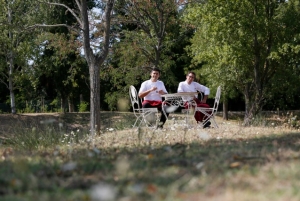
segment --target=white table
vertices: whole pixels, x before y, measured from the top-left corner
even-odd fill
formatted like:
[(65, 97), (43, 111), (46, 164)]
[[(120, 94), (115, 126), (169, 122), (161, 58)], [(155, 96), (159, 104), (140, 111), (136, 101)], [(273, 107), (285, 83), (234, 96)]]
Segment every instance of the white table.
[[(194, 100), (194, 96), (195, 98), (198, 93), (196, 92), (179, 92), (181, 93), (165, 94), (160, 96), (165, 98), (165, 99), (162, 103), (162, 108), (163, 112), (166, 117), (167, 121), (168, 119), (168, 118), (166, 114), (167, 112), (169, 113), (174, 112), (177, 108), (181, 107), (185, 107), (186, 102), (188, 102), (188, 109), (185, 110), (187, 115), (188, 115), (188, 112), (190, 108), (197, 106), (196, 102)], [(186, 124), (187, 122), (187, 116), (186, 117)]]

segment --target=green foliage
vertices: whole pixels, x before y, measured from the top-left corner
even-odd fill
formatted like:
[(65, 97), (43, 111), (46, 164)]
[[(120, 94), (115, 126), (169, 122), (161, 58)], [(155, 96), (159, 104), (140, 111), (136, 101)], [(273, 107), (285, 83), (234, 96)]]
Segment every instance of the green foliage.
[(79, 105), (78, 106), (79, 112), (87, 112), (88, 111), (88, 107), (89, 103), (85, 101), (81, 101)]
[(20, 112), (21, 113), (34, 113), (35, 111), (35, 110), (32, 106), (27, 103), (26, 102), (26, 106), (23, 111), (22, 109)]
[(284, 121), (284, 123), (286, 127), (293, 129), (299, 129), (300, 127), (300, 121), (298, 115), (300, 114), (296, 114), (292, 112), (287, 112), (283, 115)]
[(53, 112), (62, 112), (61, 109), (61, 107), (60, 102), (58, 98), (56, 98), (52, 100), (53, 101), (49, 103), (51, 104), (49, 104), (52, 109)]
[[(264, 1), (257, 1), (250, 4), (248, 0), (236, 1), (215, 0), (204, 3), (191, 4), (184, 14), (184, 18), (187, 23), (196, 28), (195, 34), (191, 41), (192, 43), (187, 49), (193, 57), (193, 65), (203, 64), (202, 73), (206, 78), (211, 88), (215, 88), (219, 85), (221, 85), (226, 98), (232, 98), (241, 93), (244, 95), (247, 115), (244, 117), (249, 120), (259, 113), (264, 105), (270, 100), (278, 90), (284, 91), (292, 94), (296, 91), (292, 88), (294, 82), (299, 79), (299, 73), (294, 76), (295, 72), (293, 69), (299, 60), (299, 54), (296, 49), (288, 48), (291, 56), (286, 56), (289, 54), (282, 54), (288, 42), (294, 44), (297, 39), (300, 32), (299, 25), (294, 19), (299, 18), (299, 9), (294, 9), (299, 5), (299, 1), (274, 1), (270, 4)], [(277, 86), (279, 80), (284, 81), (280, 88)], [(285, 78), (291, 76), (291, 80)]]
[(183, 49), (186, 43), (188, 43), (186, 32), (181, 31), (179, 16), (179, 6), (180, 2), (175, 2), (171, 0), (165, 0), (143, 1), (135, 2), (133, 6), (130, 1), (125, 0), (116, 2), (115, 12), (117, 13), (120, 24), (119, 30), (120, 37), (119, 41), (115, 42), (113, 48), (114, 55), (112, 55), (111, 62), (101, 73), (101, 87), (109, 93), (105, 94), (105, 101), (109, 106), (110, 109), (116, 108), (119, 95), (122, 97), (128, 97), (128, 85), (135, 85), (138, 89), (142, 81), (149, 79), (150, 69), (154, 66), (158, 66), (162, 71), (160, 79), (164, 82), (169, 92), (176, 92), (179, 80), (184, 77), (183, 66), (190, 62)]
[(106, 93), (105, 97), (105, 101), (107, 102), (109, 107), (111, 111), (116, 111), (117, 109), (117, 104), (120, 97), (120, 93), (118, 92), (109, 92), (107, 93)]
[[(18, 79), (22, 72), (21, 72), (26, 64), (27, 59), (30, 54), (31, 46), (30, 48), (32, 38), (35, 33), (33, 30), (31, 34), (25, 27), (30, 23), (24, 19), (30, 19), (30, 7), (33, 2), (31, 1), (26, 2), (17, 0), (15, 1), (0, 1), (0, 7), (2, 8), (0, 12), (0, 47), (1, 45), (0, 54), (0, 83), (5, 85), (10, 95), (11, 104), (12, 112), (15, 113), (15, 102), (14, 95), (16, 88), (20, 87), (20, 83)], [(24, 18), (21, 16), (26, 16)]]

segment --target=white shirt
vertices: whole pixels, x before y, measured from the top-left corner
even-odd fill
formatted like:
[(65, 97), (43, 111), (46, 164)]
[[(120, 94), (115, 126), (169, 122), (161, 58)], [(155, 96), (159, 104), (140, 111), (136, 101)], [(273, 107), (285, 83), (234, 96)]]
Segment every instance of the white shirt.
[(162, 101), (161, 95), (157, 92), (161, 90), (162, 90), (166, 93), (168, 93), (163, 82), (159, 80), (155, 81), (157, 82), (152, 82), (151, 79), (146, 81), (144, 81), (141, 85), (141, 89), (140, 87), (139, 93), (149, 90), (153, 87), (157, 87), (157, 89), (156, 91), (152, 91), (144, 97), (144, 101), (145, 100)]
[[(189, 83), (186, 81), (182, 81), (184, 82), (180, 82), (178, 88), (177, 92), (197, 92), (197, 91), (205, 93), (203, 94), (205, 95), (209, 95), (210, 93), (210, 89), (207, 87), (196, 82), (191, 82), (191, 84), (187, 84)], [(194, 96), (197, 97), (197, 95)]]

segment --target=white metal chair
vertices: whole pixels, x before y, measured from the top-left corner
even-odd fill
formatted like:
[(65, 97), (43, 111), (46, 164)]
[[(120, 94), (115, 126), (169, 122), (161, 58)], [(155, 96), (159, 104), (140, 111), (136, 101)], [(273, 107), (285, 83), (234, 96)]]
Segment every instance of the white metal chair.
[(136, 120), (133, 126), (134, 128), (137, 124), (139, 128), (142, 122), (144, 122), (145, 123), (147, 127), (156, 127), (158, 120), (158, 109), (156, 108), (141, 108), (140, 105), (140, 100), (138, 96), (137, 92), (134, 86), (131, 85), (129, 88), (129, 93), (133, 110), (133, 112), (136, 118)]
[(195, 108), (195, 112), (198, 111), (204, 114), (206, 119), (201, 122), (202, 126), (204, 126), (209, 120), (213, 124), (215, 128), (218, 128), (218, 124), (216, 123), (215, 118), (214, 119), (216, 113), (218, 109), (221, 93), (221, 89), (220, 85), (217, 89), (217, 90), (213, 107), (212, 108), (198, 107)]
[[(188, 126), (189, 122), (188, 124), (189, 121), (188, 118), (189, 114), (195, 114), (195, 108), (197, 105), (195, 101), (191, 100), (192, 101), (188, 101), (188, 108), (186, 109), (181, 109), (181, 111), (184, 115), (185, 113), (185, 121)], [(197, 90), (198, 94), (198, 98), (201, 102), (203, 98), (203, 94), (198, 92)]]

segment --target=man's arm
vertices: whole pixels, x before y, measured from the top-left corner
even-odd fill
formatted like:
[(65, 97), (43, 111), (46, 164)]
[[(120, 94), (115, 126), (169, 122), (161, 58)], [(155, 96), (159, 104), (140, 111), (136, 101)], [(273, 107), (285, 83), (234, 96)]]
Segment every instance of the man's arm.
[(152, 87), (151, 89), (141, 92), (138, 94), (139, 98), (144, 98), (146, 96), (151, 92), (156, 90), (158, 88), (156, 87)]
[(184, 92), (182, 85), (182, 82), (180, 82), (178, 86), (177, 92), (179, 93), (180, 92)]
[(204, 95), (204, 96), (201, 102), (204, 103), (206, 103), (208, 96), (209, 95)]

